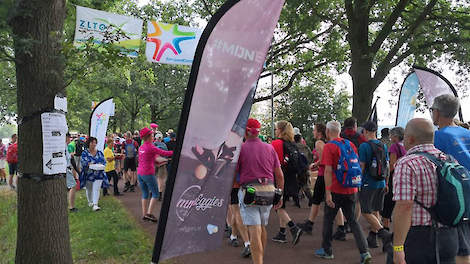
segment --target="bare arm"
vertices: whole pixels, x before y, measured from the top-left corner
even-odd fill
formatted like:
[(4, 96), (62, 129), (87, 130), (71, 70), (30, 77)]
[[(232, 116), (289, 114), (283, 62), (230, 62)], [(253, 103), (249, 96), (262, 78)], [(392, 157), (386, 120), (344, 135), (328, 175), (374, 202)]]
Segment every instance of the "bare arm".
[(394, 170), (396, 162), (397, 162), (397, 157), (396, 153), (390, 153), (390, 169), (391, 171)]
[[(393, 231), (394, 229), (393, 246), (396, 247), (400, 247), (404, 245), (405, 241), (411, 225), (411, 219), (412, 213), (413, 201), (407, 200), (397, 200), (394, 210), (393, 219)], [(394, 263), (402, 264), (406, 263), (405, 256), (403, 249), (394, 250)]]
[(319, 140), (317, 140), (317, 142), (315, 144), (315, 149), (317, 153), (318, 156), (318, 160), (315, 165), (317, 166), (320, 165), (321, 159), (322, 161), (322, 156), (323, 150), (325, 143), (323, 141)]

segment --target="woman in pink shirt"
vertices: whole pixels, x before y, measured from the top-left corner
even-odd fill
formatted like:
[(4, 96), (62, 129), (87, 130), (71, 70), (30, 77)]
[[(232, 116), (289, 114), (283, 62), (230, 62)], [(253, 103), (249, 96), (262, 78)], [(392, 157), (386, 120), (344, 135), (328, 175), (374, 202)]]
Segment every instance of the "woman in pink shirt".
[[(139, 149), (139, 153), (138, 157), (139, 161), (139, 166), (137, 170), (139, 184), (140, 184), (142, 192), (142, 208), (143, 220), (157, 222), (158, 220), (152, 213), (153, 210), (157, 202), (159, 195), (158, 186), (155, 177), (155, 164), (157, 156), (171, 156), (174, 151), (165, 151), (158, 148), (153, 145), (153, 131), (146, 127), (140, 130), (140, 136), (144, 143), (142, 145)], [(149, 190), (153, 194), (149, 204)]]

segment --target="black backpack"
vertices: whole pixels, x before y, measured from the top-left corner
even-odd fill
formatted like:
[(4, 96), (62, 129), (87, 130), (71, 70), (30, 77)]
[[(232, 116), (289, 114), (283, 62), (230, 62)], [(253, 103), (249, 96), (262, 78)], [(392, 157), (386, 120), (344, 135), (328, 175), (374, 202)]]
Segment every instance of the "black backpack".
[(343, 131), (340, 136), (342, 136), (340, 137), (346, 139), (350, 141), (355, 145), (358, 150), (360, 146), (359, 140), (360, 136), (360, 134), (356, 132), (353, 136), (346, 135)]
[(286, 166), (287, 171), (299, 175), (303, 173), (307, 170), (308, 166), (308, 161), (306, 157), (300, 152), (295, 144), (296, 143), (291, 142), (283, 141), (283, 145), (284, 159), (287, 165)]
[(379, 181), (387, 179), (386, 178), (386, 174), (388, 166), (387, 160), (386, 157), (385, 145), (382, 143), (376, 143), (369, 141), (365, 143), (367, 143), (371, 148), (372, 150), (372, 157), (371, 161), (368, 165), (369, 175), (374, 179)]
[(76, 141), (75, 152), (75, 156), (81, 156), (83, 152), (86, 148), (85, 144), (82, 140), (78, 140)]

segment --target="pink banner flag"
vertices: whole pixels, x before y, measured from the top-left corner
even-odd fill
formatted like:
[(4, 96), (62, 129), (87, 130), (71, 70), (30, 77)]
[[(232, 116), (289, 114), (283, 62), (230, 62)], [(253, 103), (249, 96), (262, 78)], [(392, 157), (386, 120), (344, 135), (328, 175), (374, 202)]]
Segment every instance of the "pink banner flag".
[(179, 144), (174, 157), (162, 208), (152, 261), (156, 262), (181, 255), (216, 249), (222, 245), (223, 233), (231, 189), (235, 174), (235, 169), (257, 82), (263, 66), (283, 4), (285, 0), (228, 0), (212, 18), (202, 35), (197, 48), (193, 64), (178, 132), (177, 140)]

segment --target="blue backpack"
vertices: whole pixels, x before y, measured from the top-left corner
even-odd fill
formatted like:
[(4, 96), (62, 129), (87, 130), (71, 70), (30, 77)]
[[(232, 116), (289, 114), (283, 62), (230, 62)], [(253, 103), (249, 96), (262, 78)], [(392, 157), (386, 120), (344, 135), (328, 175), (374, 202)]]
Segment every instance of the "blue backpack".
[(470, 217), (470, 173), (466, 168), (451, 160), (442, 160), (426, 152), (414, 153), (425, 157), (436, 165), (437, 181), (437, 201), (435, 205), (429, 208), (426, 207), (415, 199), (416, 202), (430, 213), (433, 220), (438, 222), (444, 225), (454, 227), (464, 222), (469, 221)]
[(358, 156), (351, 146), (350, 141), (345, 139), (343, 142), (333, 141), (328, 142), (332, 143), (339, 147), (341, 153), (339, 160), (338, 165), (335, 171), (336, 177), (338, 181), (343, 187), (348, 188), (353, 188), (360, 187), (362, 183), (362, 169), (361, 169)]

